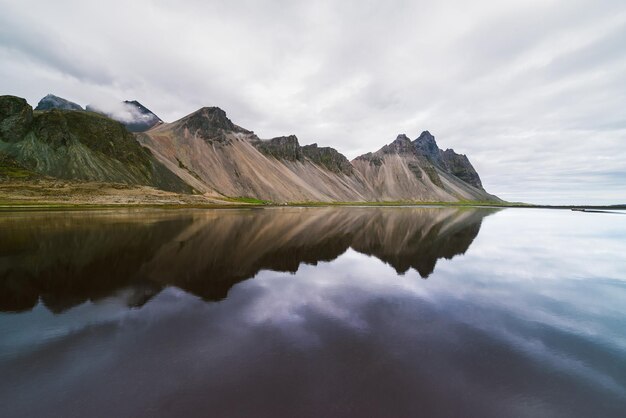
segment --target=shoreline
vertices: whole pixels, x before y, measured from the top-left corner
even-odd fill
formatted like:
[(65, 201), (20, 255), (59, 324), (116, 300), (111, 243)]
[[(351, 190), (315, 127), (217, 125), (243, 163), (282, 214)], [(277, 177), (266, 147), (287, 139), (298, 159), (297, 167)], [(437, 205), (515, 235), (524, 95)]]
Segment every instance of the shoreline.
[(4, 203), (0, 201), (0, 212), (69, 211), (107, 210), (126, 209), (154, 209), (173, 210), (196, 209), (248, 209), (292, 207), (312, 208), (317, 207), (393, 207), (472, 208), (497, 209), (515, 208), (532, 209), (548, 209), (571, 210), (577, 209), (582, 212), (604, 211), (611, 210), (626, 211), (626, 205), (539, 205), (519, 203), (462, 202), (305, 202), (279, 203), (174, 203), (137, 203), (101, 204), (79, 203), (11, 202)]

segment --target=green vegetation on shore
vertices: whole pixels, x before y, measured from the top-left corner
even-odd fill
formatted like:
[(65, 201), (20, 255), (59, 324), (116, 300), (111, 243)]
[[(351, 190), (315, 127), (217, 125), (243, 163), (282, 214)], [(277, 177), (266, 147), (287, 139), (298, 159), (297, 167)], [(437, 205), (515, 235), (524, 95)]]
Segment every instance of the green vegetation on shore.
[(418, 207), (447, 207), (470, 208), (526, 208), (565, 209), (579, 208), (584, 209), (603, 209), (622, 210), (626, 209), (626, 205), (591, 206), (587, 205), (537, 205), (522, 203), (499, 202), (501, 203), (464, 201), (452, 202), (416, 202), (394, 201), (372, 202), (304, 202), (276, 203), (252, 198), (240, 197), (224, 199), (224, 203), (142, 203), (130, 204), (126, 203), (112, 204), (66, 203), (51, 203), (45, 202), (0, 200), (0, 212), (21, 211), (56, 210), (87, 210), (148, 208), (159, 209), (221, 209), (291, 207), (405, 207), (409, 206)]
[(372, 202), (293, 202), (282, 205), (285, 206), (302, 206), (306, 207), (329, 206), (405, 206), (439, 206), (464, 207), (469, 206), (474, 207), (478, 206), (495, 207), (529, 207), (533, 205), (523, 203), (495, 202), (467, 201), (446, 202), (438, 201), (431, 202), (409, 201), (374, 201)]
[(251, 197), (227, 197), (223, 199), (227, 202), (241, 203), (255, 205), (274, 205), (274, 203), (270, 201), (264, 200), (259, 199)]

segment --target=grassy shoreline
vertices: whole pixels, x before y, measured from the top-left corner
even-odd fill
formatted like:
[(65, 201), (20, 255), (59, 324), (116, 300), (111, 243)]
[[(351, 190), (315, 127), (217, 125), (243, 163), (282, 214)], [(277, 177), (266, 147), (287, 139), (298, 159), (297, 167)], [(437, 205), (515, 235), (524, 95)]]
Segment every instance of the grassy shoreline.
[(367, 202), (295, 202), (283, 204), (263, 201), (238, 201), (234, 199), (223, 203), (132, 203), (110, 204), (64, 203), (28, 202), (0, 202), (0, 212), (33, 211), (68, 211), (91, 210), (140, 209), (238, 209), (289, 207), (447, 207), (470, 208), (515, 208), (538, 209), (559, 209), (620, 210), (626, 210), (626, 205), (538, 205), (522, 203), (495, 202), (474, 202), (470, 201), (450, 202), (403, 202), (399, 201)]

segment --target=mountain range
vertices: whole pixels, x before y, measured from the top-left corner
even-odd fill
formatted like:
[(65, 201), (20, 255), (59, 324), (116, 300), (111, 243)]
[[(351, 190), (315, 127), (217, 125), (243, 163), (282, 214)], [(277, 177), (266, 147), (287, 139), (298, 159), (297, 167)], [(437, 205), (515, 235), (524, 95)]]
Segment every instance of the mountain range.
[(41, 100), (35, 110), (23, 99), (13, 96), (0, 96), (0, 178), (27, 182), (36, 179), (58, 179), (70, 182), (99, 182), (157, 189), (181, 195), (195, 195), (214, 202), (251, 201), (267, 201), (275, 203), (401, 201), (411, 202), (500, 201), (497, 197), (485, 192), (479, 176), (467, 157), (450, 149), (440, 150), (432, 133), (425, 131), (414, 139), (402, 134), (378, 150), (360, 156), (351, 161), (335, 149), (314, 144), (302, 146), (295, 135), (261, 139), (254, 132), (234, 124), (222, 109), (215, 107), (204, 107), (172, 123), (166, 123), (137, 101), (125, 101), (108, 110), (90, 105), (84, 109), (75, 103), (49, 94)]

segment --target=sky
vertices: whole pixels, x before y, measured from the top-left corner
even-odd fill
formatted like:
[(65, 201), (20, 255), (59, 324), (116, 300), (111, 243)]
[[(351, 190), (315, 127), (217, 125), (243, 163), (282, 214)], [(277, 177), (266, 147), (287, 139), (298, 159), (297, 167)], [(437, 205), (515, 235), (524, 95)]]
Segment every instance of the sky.
[(0, 0), (0, 93), (25, 97), (33, 107), (49, 92), (81, 104), (137, 99), (167, 123), (205, 106), (221, 106), (234, 123), (254, 131), (261, 139), (295, 133), (303, 145), (311, 143), (334, 147), (351, 159), (389, 143), (401, 132), (414, 139), (424, 130), (431, 131), (440, 147), (468, 155), (488, 191), (506, 200), (539, 203), (626, 203), (626, 4), (625, 0), (393, 1), (346, 0), (184, 1), (147, 0), (94, 2), (77, 0)]

